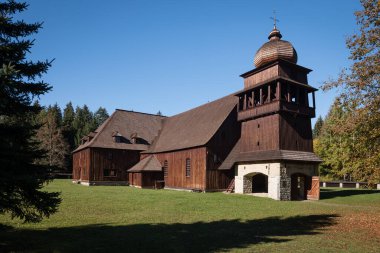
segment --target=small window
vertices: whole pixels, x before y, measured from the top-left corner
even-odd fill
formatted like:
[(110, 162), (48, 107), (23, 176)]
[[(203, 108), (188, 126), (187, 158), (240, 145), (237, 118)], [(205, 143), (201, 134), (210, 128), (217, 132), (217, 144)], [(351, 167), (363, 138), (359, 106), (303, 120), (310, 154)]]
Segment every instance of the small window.
[(166, 160), (165, 159), (163, 168), (164, 176), (165, 177), (169, 176), (168, 175), (168, 161)]
[(115, 143), (121, 143), (122, 141), (122, 137), (120, 136), (115, 136), (114, 139)]
[(257, 143), (257, 146), (261, 145), (260, 144), (259, 140)]
[(190, 158), (187, 158), (186, 161), (186, 177), (190, 177), (191, 165), (191, 163)]
[(104, 169), (103, 171), (103, 175), (106, 177), (115, 177), (117, 176), (117, 172), (116, 170)]
[(257, 127), (260, 128), (260, 124), (259, 123)]

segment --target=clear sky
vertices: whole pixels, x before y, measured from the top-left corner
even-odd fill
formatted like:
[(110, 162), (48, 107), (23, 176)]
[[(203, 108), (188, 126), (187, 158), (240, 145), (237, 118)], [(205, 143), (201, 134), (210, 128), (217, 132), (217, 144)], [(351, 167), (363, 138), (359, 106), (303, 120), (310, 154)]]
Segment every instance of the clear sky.
[[(239, 75), (254, 68), (253, 57), (260, 46), (267, 41), (267, 37), (273, 26), (273, 22), (270, 18), (275, 10), (280, 21), (278, 27), (284, 38), (292, 43), (298, 54), (298, 64), (314, 70), (309, 75), (309, 84), (318, 88), (331, 77), (336, 77), (339, 71), (351, 63), (347, 60), (349, 53), (345, 46), (345, 39), (357, 29), (353, 12), (360, 9), (359, 0), (268, 0), (264, 1), (244, 0), (111, 0), (106, 1), (90, 0), (29, 0), (29, 9), (19, 16), (28, 22), (44, 21), (43, 29), (35, 36), (35, 45), (32, 49), (31, 59), (55, 59), (53, 66), (43, 79), (53, 85), (53, 91), (41, 97), (41, 105), (47, 105), (57, 103), (63, 108), (69, 100), (76, 106), (86, 104), (94, 111), (101, 105), (111, 114), (116, 108), (153, 113), (160, 111), (165, 115), (170, 116), (227, 95), (243, 88), (243, 80)], [(336, 94), (332, 91), (325, 93), (319, 90), (316, 95), (317, 103), (317, 116), (326, 114)]]

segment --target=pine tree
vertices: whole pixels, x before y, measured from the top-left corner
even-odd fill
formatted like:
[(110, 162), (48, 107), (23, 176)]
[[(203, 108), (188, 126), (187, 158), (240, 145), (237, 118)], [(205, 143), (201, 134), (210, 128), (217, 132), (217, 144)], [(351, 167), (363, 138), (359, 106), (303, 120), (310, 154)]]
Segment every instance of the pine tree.
[(26, 59), (34, 42), (29, 37), (37, 32), (41, 27), (41, 23), (28, 24), (23, 21), (14, 21), (14, 15), (27, 9), (27, 4), (9, 0), (0, 4), (0, 98), (0, 157), (1, 161), (0, 174), (0, 213), (9, 212), (12, 217), (18, 217), (27, 222), (36, 222), (56, 212), (60, 202), (59, 193), (42, 191), (44, 184), (50, 180), (49, 173), (49, 167), (36, 163), (47, 154), (39, 147), (39, 143), (35, 139), (35, 133), (38, 127), (33, 120), (41, 109), (35, 102), (35, 98), (48, 92), (52, 87), (40, 79), (51, 65), (51, 61), (32, 61)]
[(319, 138), (317, 137), (319, 136), (324, 122), (323, 121), (323, 120), (321, 116), (319, 116), (314, 126), (313, 131), (313, 136), (314, 140), (315, 138)]
[(66, 106), (64, 110), (62, 122), (62, 128), (63, 134), (66, 140), (70, 147), (71, 152), (74, 149), (75, 145), (75, 131), (73, 125), (73, 124), (75, 117), (75, 112), (71, 102), (69, 102)]
[(75, 112), (71, 102), (69, 102), (66, 106), (63, 113), (62, 126), (62, 133), (66, 142), (68, 146), (69, 151), (65, 157), (65, 166), (68, 172), (72, 172), (72, 157), (71, 153), (75, 148), (75, 130), (73, 124), (75, 117)]
[(95, 129), (101, 125), (109, 116), (109, 115), (106, 109), (102, 107), (98, 107), (100, 108), (94, 113)]
[(90, 133), (96, 129), (96, 126), (92, 112), (89, 109), (87, 105), (84, 105), (82, 109), (78, 106), (77, 105), (75, 112), (75, 117), (73, 123), (73, 127), (75, 131), (75, 147), (79, 147), (82, 138)]

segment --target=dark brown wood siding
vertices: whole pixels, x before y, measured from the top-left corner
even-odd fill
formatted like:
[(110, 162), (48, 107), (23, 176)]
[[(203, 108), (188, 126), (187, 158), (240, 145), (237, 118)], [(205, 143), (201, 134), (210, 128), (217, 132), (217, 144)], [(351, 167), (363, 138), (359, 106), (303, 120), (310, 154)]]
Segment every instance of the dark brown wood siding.
[(245, 152), (265, 150), (272, 150), (279, 149), (279, 114), (275, 114), (260, 118), (259, 118), (242, 123), (241, 152)]
[(277, 65), (273, 65), (275, 66), (272, 66), (254, 74), (244, 79), (244, 88), (247, 89), (253, 87), (257, 84), (261, 83), (269, 79), (279, 76), (279, 66)]
[(155, 182), (158, 180), (162, 180), (164, 179), (163, 174), (163, 172), (142, 172), (142, 187), (147, 187), (152, 188), (155, 186)]
[[(91, 152), (92, 166), (90, 181), (128, 181), (128, 175), (127, 170), (137, 163), (139, 161), (140, 153), (139, 151), (131, 150), (108, 149), (98, 148), (91, 148)], [(104, 171), (107, 170), (116, 170), (116, 176), (105, 176)]]
[(206, 185), (206, 190), (222, 190), (227, 189), (231, 181), (234, 177), (234, 169), (230, 169), (232, 170), (223, 171), (217, 170), (207, 170), (206, 175), (207, 180)]
[(222, 163), (230, 152), (236, 143), (239, 139), (241, 134), (241, 124), (237, 120), (237, 111), (233, 110), (212, 138), (207, 144), (207, 162), (206, 185), (206, 190), (224, 189), (227, 188), (229, 183), (232, 178), (228, 173), (223, 173), (216, 170)]
[(134, 173), (129, 173), (129, 181), (130, 185), (136, 186), (140, 186), (141, 188), (142, 182), (142, 173), (138, 172), (132, 172)]
[(90, 149), (88, 148), (79, 151), (73, 154), (73, 179), (76, 180), (85, 181), (89, 181), (91, 164), (90, 155)]
[[(167, 177), (164, 177), (165, 183), (165, 187), (176, 188), (193, 189), (197, 189), (206, 190), (206, 147), (200, 147), (196, 148), (177, 151), (162, 153), (154, 154), (163, 166), (165, 159), (168, 163), (168, 173)], [(186, 178), (186, 159), (190, 157), (190, 163), (191, 167), (190, 172), (190, 176)]]
[(290, 114), (281, 114), (280, 119), (280, 149), (302, 151), (313, 152), (311, 120), (309, 118), (297, 117)]
[(239, 139), (241, 134), (241, 124), (237, 120), (237, 111), (233, 110), (220, 127), (215, 134), (211, 139), (206, 145), (207, 149), (208, 160), (210, 157), (210, 163), (207, 164), (207, 169), (214, 170), (212, 169), (217, 169), (227, 156), (236, 143)]
[(294, 66), (284, 64), (280, 64), (279, 73), (280, 76), (295, 80), (296, 81), (301, 83), (308, 84), (307, 76), (307, 72), (306, 71), (302, 71), (301, 69)]

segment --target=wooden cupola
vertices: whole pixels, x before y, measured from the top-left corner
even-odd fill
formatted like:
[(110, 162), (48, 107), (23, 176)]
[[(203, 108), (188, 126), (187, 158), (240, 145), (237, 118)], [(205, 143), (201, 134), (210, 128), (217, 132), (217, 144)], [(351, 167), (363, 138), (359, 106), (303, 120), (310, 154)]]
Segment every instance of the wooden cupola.
[(235, 95), (239, 97), (238, 112), (238, 120), (243, 121), (282, 111), (292, 113), (304, 117), (311, 118), (315, 117), (315, 99), (314, 92), (318, 90), (308, 85), (307, 75), (311, 70), (296, 64), (298, 59), (296, 51), (290, 42), (281, 40), (282, 36), (279, 30), (275, 27), (271, 32), (269, 36), (269, 41), (262, 46), (257, 52), (255, 56), (254, 61), (256, 68), (241, 75), (244, 79), (244, 89)]
[(291, 150), (312, 152), (311, 118), (315, 117), (315, 98), (314, 93), (318, 90), (309, 85), (307, 75), (312, 71), (297, 64), (298, 57), (296, 51), (290, 42), (281, 40), (282, 36), (279, 30), (275, 26), (269, 36), (269, 41), (265, 43), (260, 47), (255, 56), (254, 61), (256, 68), (241, 75), (244, 79), (244, 89), (234, 94), (239, 98), (237, 106), (237, 114), (238, 121), (242, 123), (242, 152), (247, 152), (269, 150)]

